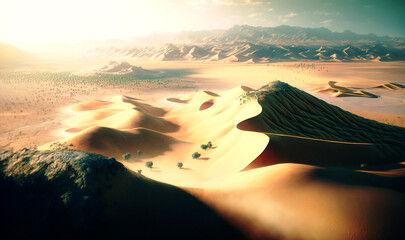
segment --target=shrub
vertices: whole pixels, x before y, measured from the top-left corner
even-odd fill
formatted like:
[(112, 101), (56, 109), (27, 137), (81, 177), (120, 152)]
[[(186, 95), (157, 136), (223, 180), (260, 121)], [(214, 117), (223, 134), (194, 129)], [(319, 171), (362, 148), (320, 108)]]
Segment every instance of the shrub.
[(152, 161), (148, 161), (145, 163), (147, 167), (151, 170), (153, 166), (153, 162)]
[(183, 166), (183, 163), (182, 162), (178, 162), (177, 165), (178, 168), (179, 166), (180, 170)]
[(194, 159), (198, 159), (201, 155), (200, 153), (196, 152), (192, 154), (192, 158)]
[(129, 160), (131, 157), (131, 153), (126, 153), (122, 155), (122, 158), (125, 160)]
[(208, 143), (209, 144), (202, 144), (200, 147), (204, 150), (206, 150), (212, 148), (212, 144), (210, 140)]

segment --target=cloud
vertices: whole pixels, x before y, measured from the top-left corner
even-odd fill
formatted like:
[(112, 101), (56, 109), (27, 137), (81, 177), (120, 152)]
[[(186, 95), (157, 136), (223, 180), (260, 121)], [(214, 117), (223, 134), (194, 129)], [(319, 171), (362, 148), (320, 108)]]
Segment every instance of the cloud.
[(271, 3), (270, 1), (262, 0), (246, 0), (245, 3), (248, 4), (254, 5), (267, 4), (271, 4)]
[(331, 13), (323, 11), (315, 11), (314, 10), (313, 15), (320, 15), (327, 16), (331, 15)]
[(292, 12), (283, 16), (285, 18), (289, 18), (297, 16), (297, 14)]
[(328, 19), (323, 21), (322, 20), (321, 24), (327, 24), (331, 22), (333, 20), (329, 19)]
[(267, 0), (187, 0), (185, 4), (197, 6), (198, 5), (220, 5), (224, 6), (241, 5), (255, 5), (266, 4), (270, 4), (271, 2)]
[(285, 23), (286, 22), (291, 18), (296, 16), (299, 14), (292, 12), (284, 15), (280, 15), (279, 18), (281, 21)]

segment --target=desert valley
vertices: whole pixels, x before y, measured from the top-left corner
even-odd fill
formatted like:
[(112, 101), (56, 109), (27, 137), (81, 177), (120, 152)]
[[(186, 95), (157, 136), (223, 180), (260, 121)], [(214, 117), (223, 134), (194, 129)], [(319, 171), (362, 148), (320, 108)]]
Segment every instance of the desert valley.
[(226, 30), (186, 31), (174, 34), (151, 35), (95, 45), (66, 58), (40, 57), (7, 44), (0, 44), (0, 199), (1, 233), (4, 239), (73, 239), (130, 239), (394, 239), (405, 239), (405, 38), (360, 34), (350, 31), (334, 32), (324, 28), (293, 27), (285, 25), (277, 27), (259, 27), (236, 25)]

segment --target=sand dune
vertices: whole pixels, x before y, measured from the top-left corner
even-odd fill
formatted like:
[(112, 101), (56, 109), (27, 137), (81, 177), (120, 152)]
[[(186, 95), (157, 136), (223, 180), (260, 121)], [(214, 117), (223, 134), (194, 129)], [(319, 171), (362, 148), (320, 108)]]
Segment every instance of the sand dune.
[(82, 71), (75, 74), (88, 76), (89, 75), (117, 75), (130, 74), (136, 76), (142, 77), (143, 76), (151, 76), (159, 73), (158, 71), (146, 70), (139, 66), (134, 66), (126, 62), (118, 62), (112, 61), (108, 63), (108, 64), (96, 69), (86, 71)]
[(359, 97), (374, 98), (378, 98), (379, 96), (370, 92), (363, 90), (366, 89), (370, 89), (371, 91), (374, 89), (382, 89), (395, 90), (404, 89), (405, 85), (397, 83), (392, 83), (382, 84), (374, 87), (368, 88), (362, 88), (346, 87), (338, 86), (336, 81), (329, 81), (328, 84), (329, 86), (312, 89), (313, 92), (320, 93), (324, 93), (329, 94), (334, 97)]
[(73, 148), (89, 152), (97, 153), (117, 158), (121, 158), (122, 154), (128, 152), (134, 154), (139, 150), (142, 150), (142, 157), (147, 158), (154, 157), (162, 154), (167, 151), (172, 150), (171, 146), (179, 141), (169, 136), (150, 130), (142, 128), (137, 128), (125, 131), (122, 131), (111, 128), (103, 127), (91, 127), (80, 132), (74, 136), (66, 140), (67, 145), (73, 144)]
[[(146, 153), (144, 159), (156, 160), (165, 166), (173, 165), (180, 159), (170, 159), (174, 156), (183, 160), (192, 168), (199, 177), (197, 182), (191, 181), (191, 185), (230, 173), (286, 162), (331, 166), (390, 163), (403, 160), (405, 156), (405, 132), (403, 128), (386, 125), (357, 116), (327, 103), (282, 82), (273, 82), (257, 90), (244, 86), (235, 88), (220, 94), (207, 91), (200, 91), (182, 97), (165, 99), (183, 105), (174, 109), (164, 109), (152, 106), (139, 99), (123, 96), (117, 96), (111, 99), (102, 101), (89, 101), (76, 105), (72, 109), (83, 113), (70, 121), (71, 127), (66, 132), (77, 134), (64, 141), (74, 144), (76, 149), (100, 153), (114, 158), (125, 153), (140, 150)], [(196, 151), (202, 153), (202, 158), (208, 160), (198, 164), (191, 162), (191, 154)], [(200, 145), (209, 141), (213, 142), (216, 148), (208, 150), (199, 149)], [(176, 149), (170, 147), (175, 143), (186, 143)], [(130, 168), (142, 168), (140, 162)], [(184, 181), (183, 177), (176, 177), (180, 181)], [(175, 174), (168, 171), (168, 175)], [(153, 177), (160, 178), (162, 175)]]
[(374, 98), (378, 98), (378, 96), (369, 92), (359, 89), (345, 87), (337, 86), (335, 81), (329, 81), (329, 86), (324, 88), (317, 88), (312, 90), (312, 91), (320, 93), (327, 93), (335, 97), (363, 97)]
[[(248, 92), (243, 98), (258, 97), (259, 103), (263, 109), (261, 114), (238, 125), (239, 129), (267, 133), (271, 139), (268, 149), (272, 155), (283, 152), (287, 155), (277, 157), (284, 162), (292, 162), (297, 161), (305, 163), (329, 165), (370, 163), (378, 163), (404, 160), (405, 152), (405, 129), (383, 124), (357, 116), (325, 102), (286, 84), (280, 82), (265, 86), (255, 92)], [(264, 158), (268, 161), (272, 157), (268, 156)]]
[[(139, 99), (119, 95), (109, 100), (84, 102), (72, 108), (80, 114), (70, 121), (77, 132), (60, 142), (74, 149), (98, 153), (121, 160), (126, 167), (134, 171), (141, 170), (144, 175), (153, 179), (182, 187), (212, 207), (244, 231), (250, 238), (301, 239), (369, 239), (375, 236), (394, 238), (402, 233), (404, 193), (403, 188), (405, 149), (405, 129), (380, 123), (360, 117), (329, 104), (285, 83), (277, 81), (266, 85), (256, 90), (243, 86), (219, 93), (201, 91), (181, 97), (165, 99), (182, 105), (173, 109), (164, 109), (152, 106)], [(143, 154), (128, 161), (122, 160), (121, 155), (128, 152), (135, 154), (140, 149)], [(153, 169), (147, 169), (144, 161), (154, 161)], [(204, 150), (199, 146), (212, 142), (212, 147)], [(195, 151), (202, 155), (196, 159), (191, 158)], [(180, 169), (176, 166), (179, 161), (185, 165)]]
[(187, 190), (201, 199), (242, 229), (253, 239), (396, 239), (402, 239), (404, 235), (403, 231), (405, 198), (403, 178), (384, 177), (348, 170), (328, 168), (321, 168), (307, 165), (286, 163), (233, 174), (208, 183), (204, 188), (193, 188)]
[(107, 127), (117, 129), (129, 129), (141, 127), (160, 132), (175, 132), (180, 127), (175, 124), (166, 120), (138, 111), (134, 109), (123, 110), (113, 109), (100, 109), (87, 113), (70, 120), (70, 122), (80, 126), (72, 128), (66, 130), (66, 132), (78, 132), (94, 125)]
[(377, 88), (383, 88), (395, 90), (400, 89), (404, 89), (405, 87), (405, 85), (397, 83), (387, 83), (389, 84), (384, 84), (374, 87)]
[(185, 104), (188, 103), (199, 102), (211, 97), (221, 97), (218, 94), (210, 91), (200, 91), (178, 98), (168, 98), (165, 100), (172, 102)]

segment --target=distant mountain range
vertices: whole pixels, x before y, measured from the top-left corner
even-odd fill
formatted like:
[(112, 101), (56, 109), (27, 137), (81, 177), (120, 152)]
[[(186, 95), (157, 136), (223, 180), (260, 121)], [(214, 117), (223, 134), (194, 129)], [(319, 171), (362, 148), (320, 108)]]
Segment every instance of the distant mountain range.
[(287, 26), (271, 27), (255, 27), (244, 25), (238, 25), (226, 30), (198, 31), (188, 31), (175, 34), (156, 34), (145, 37), (132, 39), (124, 45), (120, 41), (111, 42), (107, 47), (95, 48), (85, 52), (82, 56), (91, 57), (97, 57), (142, 58), (155, 59), (164, 61), (179, 60), (208, 61), (243, 62), (265, 62), (289, 60), (350, 61), (392, 61), (405, 60), (405, 38), (382, 36), (378, 36), (374, 34), (357, 34), (348, 30), (341, 32), (333, 32), (326, 28), (307, 28)]

